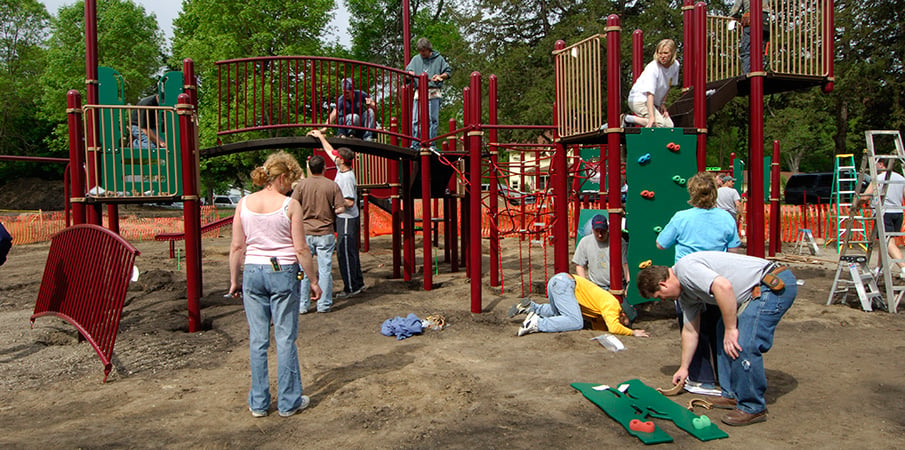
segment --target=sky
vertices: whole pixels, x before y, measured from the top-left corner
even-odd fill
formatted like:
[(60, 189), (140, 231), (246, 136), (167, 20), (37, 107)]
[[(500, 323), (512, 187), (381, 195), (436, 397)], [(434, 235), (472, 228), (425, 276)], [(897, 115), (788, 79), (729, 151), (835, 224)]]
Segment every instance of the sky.
[[(136, 3), (143, 6), (146, 11), (154, 14), (157, 18), (160, 29), (163, 31), (168, 42), (172, 39), (173, 34), (172, 27), (172, 22), (178, 15), (181, 9), (182, 0), (132, 0)], [(345, 26), (339, 26), (347, 22), (349, 14), (342, 5), (342, 1), (336, 1), (341, 7), (334, 12), (334, 19), (328, 26), (329, 41), (333, 41), (334, 37), (339, 39), (340, 44), (346, 47), (351, 46), (351, 38), (345, 31)], [(60, 6), (75, 4), (75, 0), (38, 0), (47, 8), (48, 12), (55, 15)]]

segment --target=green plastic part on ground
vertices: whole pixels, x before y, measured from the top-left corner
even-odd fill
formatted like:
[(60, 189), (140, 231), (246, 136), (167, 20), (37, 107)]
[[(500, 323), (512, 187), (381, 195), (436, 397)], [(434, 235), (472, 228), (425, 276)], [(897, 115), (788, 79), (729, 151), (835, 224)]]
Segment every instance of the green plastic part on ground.
[[(629, 434), (635, 436), (645, 444), (672, 442), (673, 438), (654, 423), (654, 431), (650, 433), (632, 430), (629, 423), (634, 420), (648, 421), (653, 418), (671, 420), (676, 426), (703, 441), (725, 438), (729, 435), (712, 423), (708, 426), (701, 428), (695, 428), (693, 421), (699, 417), (682, 406), (669, 399), (637, 379), (632, 379), (598, 391), (600, 384), (594, 383), (572, 383), (571, 386), (580, 392), (589, 400), (601, 408), (604, 412), (623, 426)], [(623, 385), (629, 386), (623, 393), (618, 388)]]
[[(696, 134), (686, 134), (691, 129), (675, 128), (642, 128), (639, 134), (626, 134), (626, 174), (628, 189), (626, 204), (626, 225), (629, 231), (628, 265), (632, 281), (636, 280), (639, 263), (649, 260), (655, 265), (673, 266), (675, 254), (674, 249), (660, 250), (656, 248), (657, 227), (665, 227), (675, 212), (690, 208), (686, 184), (678, 184), (673, 178), (688, 180), (697, 172), (696, 155)], [(633, 305), (649, 301), (642, 298), (636, 288), (626, 290), (626, 301)], [(652, 191), (656, 194), (651, 198), (641, 197), (643, 191)], [(651, 157), (642, 165), (638, 159), (647, 154)], [(678, 150), (668, 144), (678, 144)]]

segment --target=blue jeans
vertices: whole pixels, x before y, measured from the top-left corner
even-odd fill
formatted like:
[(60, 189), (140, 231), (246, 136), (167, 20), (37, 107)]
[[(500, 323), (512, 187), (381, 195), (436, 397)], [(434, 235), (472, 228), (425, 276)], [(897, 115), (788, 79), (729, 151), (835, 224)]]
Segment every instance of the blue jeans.
[(149, 137), (145, 133), (140, 127), (136, 125), (131, 125), (131, 133), (133, 140), (133, 147), (139, 149), (145, 149), (156, 148), (156, 144), (150, 141)]
[(248, 404), (253, 411), (264, 412), (269, 410), (271, 399), (269, 388), (268, 359), (267, 353), (270, 342), (270, 325), (272, 320), (278, 360), (278, 408), (280, 412), (287, 412), (301, 405), (302, 388), (297, 348), (299, 301), (298, 264), (282, 265), (282, 271), (275, 272), (270, 265), (246, 264), (244, 268), (243, 281), (243, 301), (249, 328), (250, 365), (252, 382), (248, 397)]
[[(440, 98), (433, 98), (429, 100), (430, 139), (436, 138), (439, 124), (439, 120)], [(416, 141), (420, 138), (420, 125), (419, 100), (414, 100), (413, 105), (412, 134), (415, 139), (412, 143), (412, 148), (420, 149), (420, 142)], [(436, 142), (432, 141), (429, 146), (436, 149)]]
[(549, 281), (547, 287), (549, 304), (537, 304), (532, 302), (531, 308), (541, 317), (538, 323), (538, 330), (542, 332), (559, 332), (580, 330), (583, 326), (583, 321), (579, 304), (575, 295), (575, 280), (565, 273), (560, 273), (553, 276)]
[[(362, 122), (360, 114), (348, 114), (338, 117), (337, 120), (338, 125), (346, 125), (361, 126), (374, 129), (376, 126), (376, 121), (373, 109), (368, 108), (364, 113), (364, 122)], [(373, 138), (373, 131), (367, 130), (355, 130), (344, 128), (338, 128), (336, 132), (336, 136), (356, 136), (365, 139), (369, 139)]]
[[(723, 397), (736, 398), (738, 409), (749, 414), (755, 414), (766, 410), (764, 395), (767, 385), (762, 355), (772, 348), (774, 333), (777, 325), (785, 313), (791, 306), (797, 294), (797, 280), (790, 270), (786, 270), (777, 275), (785, 284), (784, 289), (777, 293), (771, 292), (766, 285), (761, 285), (762, 297), (751, 300), (744, 311), (738, 316), (739, 344), (743, 350), (739, 352), (739, 357), (733, 360), (726, 354), (722, 344), (718, 345), (718, 370)], [(722, 343), (725, 327), (721, 320), (718, 326), (718, 336)]]
[[(311, 252), (312, 256), (316, 256), (318, 271), (319, 283), (322, 293), (317, 302), (317, 312), (329, 312), (333, 303), (332, 297), (333, 293), (332, 260), (336, 242), (334, 234), (330, 234), (317, 236), (307, 235), (306, 240)], [(307, 312), (310, 306), (310, 281), (306, 274), (300, 283), (300, 312)]]
[(359, 250), (360, 230), (360, 216), (359, 217), (349, 218), (336, 217), (337, 245), (337, 257), (341, 274), (344, 284), (344, 292), (349, 293), (360, 290), (364, 287), (363, 275), (361, 270)]

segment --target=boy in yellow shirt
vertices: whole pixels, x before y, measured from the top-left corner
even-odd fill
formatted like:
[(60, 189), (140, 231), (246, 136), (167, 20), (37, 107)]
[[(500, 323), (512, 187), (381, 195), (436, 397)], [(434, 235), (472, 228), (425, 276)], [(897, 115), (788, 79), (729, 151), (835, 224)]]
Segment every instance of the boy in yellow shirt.
[(618, 299), (610, 293), (584, 278), (566, 273), (559, 273), (552, 277), (548, 283), (547, 288), (549, 304), (538, 304), (526, 299), (510, 308), (509, 313), (510, 318), (523, 312), (529, 314), (516, 334), (520, 336), (536, 332), (558, 332), (580, 330), (583, 326), (583, 316), (589, 319), (593, 329), (606, 331), (619, 335), (649, 337), (645, 330), (634, 330), (630, 328), (628, 319), (623, 312)]

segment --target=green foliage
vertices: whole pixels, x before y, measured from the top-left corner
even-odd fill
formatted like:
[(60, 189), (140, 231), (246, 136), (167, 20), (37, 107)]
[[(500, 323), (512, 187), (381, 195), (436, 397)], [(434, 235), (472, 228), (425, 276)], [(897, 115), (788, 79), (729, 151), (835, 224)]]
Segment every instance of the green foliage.
[[(156, 77), (163, 64), (163, 36), (153, 15), (148, 14), (142, 7), (129, 0), (110, 0), (97, 3), (98, 64), (119, 70), (124, 78), (127, 101), (137, 102), (140, 97), (153, 91), (156, 87)], [(47, 43), (47, 51), (45, 71), (39, 82), (43, 91), (41, 102), (41, 117), (54, 124), (53, 134), (46, 139), (49, 151), (58, 155), (66, 155), (68, 151), (68, 142), (66, 118), (66, 95), (69, 89), (78, 89), (82, 94), (83, 102), (87, 101), (85, 89), (85, 58), (84, 3), (80, 1), (72, 5), (61, 7), (57, 16), (51, 20), (51, 36)]]

